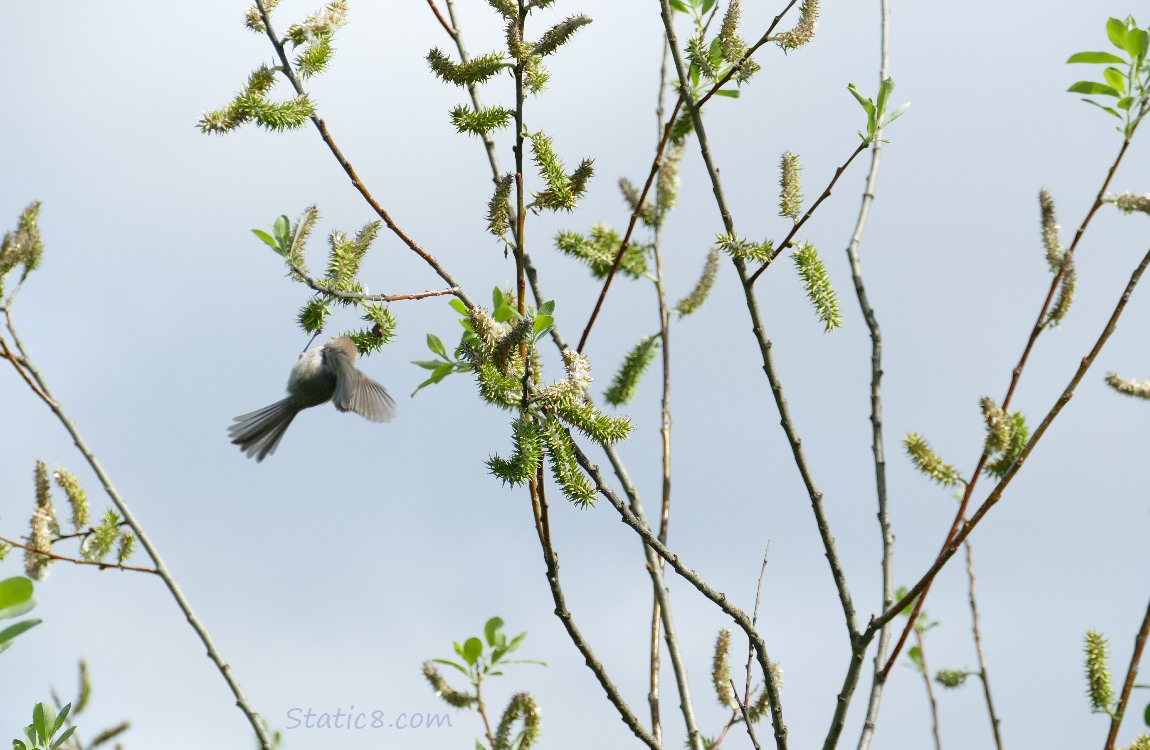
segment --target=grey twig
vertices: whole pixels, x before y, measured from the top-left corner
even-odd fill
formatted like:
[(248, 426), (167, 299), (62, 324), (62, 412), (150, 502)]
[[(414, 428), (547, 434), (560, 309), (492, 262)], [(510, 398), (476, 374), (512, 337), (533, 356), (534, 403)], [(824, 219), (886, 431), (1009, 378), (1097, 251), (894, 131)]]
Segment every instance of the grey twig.
[[(871, 379), (870, 388), (872, 435), (878, 519), (882, 548), (882, 610), (888, 609), (894, 599), (893, 567), (894, 537), (890, 522), (883, 429), (881, 389), (882, 370), (882, 335), (877, 316), (869, 301), (863, 280), (859, 248), (874, 199), (883, 145), (882, 132), (881, 128), (876, 132), (870, 165), (855, 226), (847, 250), (857, 300), (871, 337)], [(891, 626), (889, 622), (879, 630), (874, 663), (874, 673), (864, 721), (858, 744), (858, 750), (867, 750), (873, 737), (885, 682), (879, 678), (886, 661)], [(889, 0), (880, 0), (880, 83), (890, 76), (889, 36)], [(842, 709), (845, 718), (846, 705)]]
[[(220, 653), (205, 626), (201, 622), (160, 556), (157, 549), (122, 497), (118, 493), (107, 474), (47, 385), (25, 350), (13, 326), (10, 309), (5, 308), (7, 327), (19, 352), (23, 366), (35, 381), (38, 388), (33, 388), (71, 436), (76, 446), (96, 475), (111, 501), (138, 539), (155, 566), (154, 573), (161, 578), (178, 606), (206, 649), (207, 654), (223, 677), (235, 697), (237, 706), (247, 718), (257, 737), (263, 750), (273, 750), (273, 745), (265, 727), (258, 714), (249, 702), (227, 662)], [(8, 357), (16, 365), (15, 359)]]
[[(848, 632), (853, 644), (859, 633), (855, 612), (842, 567), (823, 507), (822, 494), (815, 485), (799, 436), (788, 407), (771, 353), (772, 344), (765, 335), (753, 286), (747, 274), (745, 264), (738, 258), (733, 259), (742, 284), (752, 320), (752, 330), (760, 347), (764, 367), (781, 419), (781, 424), (789, 442), (799, 471), (811, 500), (818, 528), (843, 610)], [(725, 231), (735, 237), (735, 227), (710, 150), (704, 124), (687, 82), (687, 72), (680, 53), (667, 0), (661, 0), (664, 24), (678, 75), (681, 95), (692, 118), (701, 153), (708, 172)]]
[[(654, 535), (644, 521), (633, 512), (606, 483), (598, 467), (591, 463), (576, 442), (574, 449), (577, 461), (595, 484), (597, 491), (607, 499), (620, 515), (622, 522), (636, 532), (648, 546), (664, 560), (685, 580), (732, 619), (744, 632), (752, 643), (759, 663), (764, 672), (776, 742), (777, 750), (786, 750), (787, 729), (783, 717), (778, 682), (772, 669), (764, 641), (745, 612), (730, 602), (725, 594), (712, 588), (694, 571), (690, 569)], [(626, 489), (630, 482), (621, 478)], [(615, 452), (611, 448), (608, 457)], [(633, 486), (627, 492), (633, 492)]]
[(416, 300), (440, 296), (451, 295), (458, 296), (461, 290), (457, 287), (413, 293), (387, 295), (362, 293), (341, 291), (330, 287), (315, 279), (298, 267), (292, 266), (293, 275), (302, 283), (314, 290), (330, 297), (351, 300), (381, 302), (391, 302), (407, 300)]
[(969, 601), (972, 619), (972, 633), (979, 664), (979, 675), (990, 720), (997, 750), (1004, 750), (1000, 731), (1000, 721), (995, 710), (989, 682), (985, 652), (981, 636), (981, 622), (976, 600), (976, 579), (973, 564), (973, 550), (969, 539), (964, 542), (967, 564), (967, 572), (969, 588)]

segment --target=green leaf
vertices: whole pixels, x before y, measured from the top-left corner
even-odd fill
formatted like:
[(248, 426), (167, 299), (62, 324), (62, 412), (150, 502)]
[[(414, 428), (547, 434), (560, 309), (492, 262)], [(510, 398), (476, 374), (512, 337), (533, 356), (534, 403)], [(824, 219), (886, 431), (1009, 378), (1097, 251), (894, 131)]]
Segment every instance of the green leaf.
[(715, 4), (715, 0), (703, 0), (701, 11), (703, 15), (707, 14)]
[(251, 229), (252, 233), (267, 244), (269, 246), (278, 253), (282, 255), (284, 251), (282, 249), (273, 237), (268, 233), (258, 229)]
[(1126, 43), (1126, 49), (1130, 54), (1132, 58), (1145, 59), (1147, 53), (1150, 48), (1150, 33), (1141, 29), (1133, 29), (1127, 32)]
[(458, 298), (452, 298), (449, 303), (450, 306), (459, 313), (463, 315), (470, 315), (467, 308), (463, 301)]
[(444, 363), (440, 360), (419, 360), (411, 362), (424, 369), (433, 370), (437, 369)]
[(461, 655), (470, 666), (474, 666), (482, 652), (483, 648), (482, 640), (472, 637), (467, 640), (464, 644)]
[(273, 227), (273, 233), (281, 248), (288, 248), (291, 242), (291, 232), (290, 219), (285, 215), (281, 215), (275, 221)]
[(741, 91), (738, 89), (721, 89), (717, 91), (716, 90), (715, 95), (720, 96), (731, 98), (739, 98), (741, 95)]
[(34, 606), (32, 581), (25, 577), (17, 576), (0, 581), (0, 619), (4, 619), (18, 616), (26, 612)]
[(489, 619), (485, 625), (484, 632), (488, 645), (494, 647), (498, 645), (497, 638), (498, 634), (504, 623), (502, 619), (496, 616)]
[(884, 128), (904, 113), (910, 106), (910, 102), (901, 105), (885, 117), (884, 117), (879, 126)]
[(503, 292), (499, 287), (494, 287), (492, 292), (493, 308), (498, 308), (504, 305), (505, 299)]
[(1103, 71), (1103, 75), (1106, 81), (1111, 87), (1120, 92), (1125, 93), (1126, 89), (1126, 75), (1121, 71), (1113, 67), (1108, 67)]
[(552, 300), (546, 302), (539, 308), (538, 313), (541, 315), (552, 315), (555, 308), (555, 302)]
[(1145, 711), (1143, 716), (1145, 724), (1150, 728), (1150, 703), (1148, 703)]
[(894, 83), (893, 78), (888, 77), (881, 82), (875, 105), (877, 113), (880, 117), (885, 112), (890, 94), (894, 87)]
[(690, 10), (686, 4), (681, 0), (669, 0), (670, 7), (676, 11), (687, 14), (690, 13)]
[(554, 321), (553, 317), (548, 315), (538, 315), (534, 320), (534, 333), (537, 337), (541, 333), (550, 329)]
[(470, 673), (467, 668), (453, 661), (442, 659), (432, 659), (433, 662), (453, 667), (470, 678)]
[(36, 733), (41, 742), (46, 742), (51, 735), (49, 729), (55, 723), (55, 711), (52, 706), (43, 702), (39, 702), (34, 708), (33, 713), (33, 726)]
[(513, 309), (506, 305), (502, 305), (495, 308), (492, 314), (492, 318), (497, 322), (502, 323), (507, 321), (513, 316)]
[(1093, 63), (1097, 64), (1110, 63), (1124, 64), (1128, 61), (1109, 52), (1080, 52), (1073, 55), (1067, 60), (1067, 64), (1078, 63)]
[(848, 89), (864, 109), (869, 117), (873, 117), (875, 110), (874, 104), (870, 99), (863, 96), (858, 90), (856, 86), (853, 83), (848, 85)]
[(76, 729), (76, 726), (69, 726), (63, 734), (52, 743), (51, 748), (52, 750), (56, 750), (73, 734)]
[(1113, 108), (1107, 107), (1092, 100), (1088, 99), (1082, 99), (1081, 101), (1094, 105), (1114, 116), (1122, 120), (1122, 116)]
[(1127, 96), (1117, 102), (1116, 105), (1117, 108), (1125, 111), (1129, 109), (1133, 102), (1133, 97)]
[(0, 653), (12, 645), (13, 639), (22, 633), (41, 623), (40, 619), (31, 619), (18, 622), (0, 631)]
[(51, 732), (53, 735), (60, 730), (61, 727), (64, 723), (71, 709), (71, 702), (62, 707), (56, 718)]
[(1107, 20), (1106, 29), (1109, 39), (1114, 46), (1120, 49), (1126, 49), (1127, 26), (1124, 22), (1116, 18), (1111, 18)]
[(448, 359), (444, 345), (440, 339), (435, 334), (428, 333), (426, 338), (428, 347), (433, 353), (437, 354), (444, 359)]
[(1078, 81), (1067, 89), (1068, 92), (1078, 93), (1092, 95), (1105, 95), (1117, 98), (1121, 97), (1120, 92), (1109, 86), (1101, 83), (1085, 81)]

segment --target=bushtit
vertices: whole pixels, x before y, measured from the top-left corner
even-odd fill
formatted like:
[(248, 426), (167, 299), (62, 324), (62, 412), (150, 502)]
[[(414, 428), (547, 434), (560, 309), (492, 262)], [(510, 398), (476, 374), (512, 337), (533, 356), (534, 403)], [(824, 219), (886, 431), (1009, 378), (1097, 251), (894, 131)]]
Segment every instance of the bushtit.
[(352, 411), (374, 422), (389, 422), (395, 414), (395, 403), (386, 390), (356, 368), (357, 350), (353, 341), (344, 335), (332, 339), (321, 347), (302, 355), (292, 369), (287, 386), (288, 397), (261, 409), (236, 417), (228, 431), (233, 443), (240, 446), (246, 455), (260, 461), (274, 452), (280, 440), (296, 415), (302, 410), (331, 401), (340, 412)]

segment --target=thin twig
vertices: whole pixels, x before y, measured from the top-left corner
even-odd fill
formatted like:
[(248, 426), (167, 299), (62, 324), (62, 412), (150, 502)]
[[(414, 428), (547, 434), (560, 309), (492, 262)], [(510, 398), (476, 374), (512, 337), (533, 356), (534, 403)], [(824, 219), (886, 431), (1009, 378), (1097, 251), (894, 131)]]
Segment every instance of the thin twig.
[(835, 184), (856, 157), (870, 145), (863, 140), (856, 148), (843, 164), (836, 169), (830, 181), (822, 193), (799, 220), (793, 226), (787, 235), (775, 250), (771, 259), (763, 263), (761, 267), (750, 276), (748, 283), (753, 284), (757, 279), (770, 265), (773, 260), (784, 250), (791, 245), (793, 239), (801, 228), (810, 218), (821, 203), (830, 195)]
[(449, 36), (455, 37), (457, 33), (442, 15), (435, 3), (434, 0), (427, 0), (429, 6), (437, 19)]
[(0, 542), (59, 561), (67, 562), (78, 565), (94, 566), (100, 569), (115, 569), (127, 571), (158, 574), (155, 569), (98, 561), (87, 560), (60, 555), (52, 552), (29, 546), (1, 535)]
[[(660, 324), (659, 329), (662, 369), (662, 395), (660, 415), (660, 424), (662, 475), (662, 497), (658, 539), (666, 545), (668, 539), (671, 492), (671, 418), (670, 396), (671, 388), (670, 359), (670, 317), (667, 301), (663, 267), (662, 222), (657, 210), (663, 200), (656, 182), (656, 219), (653, 229), (653, 252), (656, 269), (655, 286)], [(661, 740), (659, 699), (660, 659), (660, 629), (661, 615), (658, 591), (653, 596), (652, 617), (650, 637), (650, 673), (648, 701), (650, 706), (653, 734)], [(669, 49), (664, 36), (657, 102), (657, 132), (664, 128), (664, 113)]]
[(391, 302), (407, 300), (417, 300), (439, 296), (452, 295), (458, 296), (461, 290), (457, 287), (413, 293), (387, 295), (350, 292), (335, 289), (316, 280), (298, 267), (291, 266), (294, 276), (302, 283), (314, 290), (330, 297), (351, 300), (381, 302)]
[(930, 713), (932, 721), (932, 733), (936, 750), (941, 750), (941, 740), (940, 736), (938, 707), (933, 688), (927, 663), (924, 644), (923, 633), (919, 628), (915, 628), (914, 632), (919, 651), (920, 671), (923, 678), (930, 706)]
[(548, 510), (544, 490), (542, 467), (538, 468), (533, 484), (532, 502), (536, 520), (536, 528), (540, 541), (546, 569), (546, 576), (555, 606), (555, 615), (559, 618), (572, 642), (584, 657), (585, 662), (601, 685), (609, 700), (616, 709), (624, 723), (632, 733), (652, 750), (661, 750), (661, 745), (643, 726), (621, 695), (592, 649), (575, 624), (573, 617), (566, 604), (565, 595), (559, 582), (559, 562), (551, 541)]
[[(393, 234), (421, 258), (451, 287), (457, 288), (456, 295), (470, 308), (476, 306), (462, 287), (437, 259), (417, 243), (401, 229), (391, 216), (375, 198), (360, 179), (354, 168), (338, 147), (322, 119), (314, 113), (310, 118), (327, 146), (356, 189)], [(294, 71), (283, 43), (276, 35), (264, 0), (255, 0), (266, 35), (273, 46), (281, 63), (280, 71), (289, 81), (299, 96), (307, 95), (301, 81)]]
[[(749, 694), (745, 694), (742, 701), (739, 701), (739, 707), (744, 720), (744, 724), (750, 739), (755, 750), (761, 750), (761, 747), (754, 732), (753, 723), (748, 712), (748, 708)], [(737, 689), (732, 678), (729, 682), (733, 692), (737, 695)]]
[(901, 613), (921, 594), (990, 510), (995, 505), (1057, 416), (1073, 396), (1076, 388), (1097, 357), (1106, 342), (1115, 330), (1117, 323), (1139, 281), (1150, 262), (1150, 250), (1148, 250), (1139, 264), (1134, 270), (1107, 323), (1090, 352), (1081, 359), (1079, 366), (1062, 393), (1048, 412), (1014, 463), (967, 522), (962, 524), (953, 539), (919, 580), (904, 597), (871, 621), (866, 632), (871, 633)]
[(1125, 714), (1129, 698), (1135, 682), (1143, 651), (1150, 633), (1150, 605), (1148, 605), (1147, 611), (1141, 624), (1140, 629), (1136, 637), (1130, 663), (1119, 699), (1111, 719), (1111, 724), (1104, 750), (1113, 750), (1117, 737), (1121, 722)]
[[(772, 343), (766, 338), (753, 286), (748, 277), (744, 261), (733, 257), (744, 291), (752, 321), (752, 330), (760, 347), (763, 364), (780, 416), (781, 424), (790, 444), (795, 461), (811, 501), (818, 528), (843, 610), (847, 628), (852, 644), (859, 633), (854, 609), (842, 566), (823, 506), (823, 497), (813, 480), (801, 441), (793, 421), (771, 353)], [(707, 136), (699, 110), (694, 101), (687, 83), (687, 72), (678, 48), (667, 0), (661, 0), (664, 14), (664, 24), (679, 78), (680, 93), (693, 120), (701, 154), (707, 169), (725, 230), (730, 236), (735, 236), (734, 224), (710, 150)]]
[(979, 665), (979, 675), (983, 690), (997, 750), (1004, 750), (1000, 731), (1000, 721), (995, 710), (989, 682), (985, 652), (981, 636), (981, 622), (976, 600), (976, 579), (973, 566), (973, 551), (969, 538), (964, 544), (967, 562), (967, 573), (969, 585), (969, 601), (972, 618), (972, 633)]
[[(598, 298), (582, 334), (577, 351), (582, 352), (601, 309), (613, 279), (630, 244), (630, 239), (641, 213), (647, 196), (661, 165), (664, 152), (669, 141), (673, 126), (684, 103), (682, 89), (680, 95), (668, 119), (645, 183), (630, 217), (628, 226), (611, 268), (606, 277)], [(776, 17), (758, 42), (747, 50), (739, 62), (700, 99), (696, 106), (700, 107), (718, 91), (742, 65), (749, 61), (756, 50), (768, 41), (769, 36), (783, 17), (798, 0), (790, 0), (787, 6)], [(673, 39), (673, 34), (666, 38)]]
[[(890, 607), (894, 597), (893, 567), (894, 535), (891, 527), (887, 486), (881, 393), (882, 367), (882, 336), (876, 313), (870, 304), (863, 279), (859, 249), (871, 207), (875, 200), (877, 180), (883, 146), (881, 127), (876, 132), (871, 158), (858, 216), (847, 250), (856, 296), (871, 339), (871, 376), (870, 389), (872, 436), (878, 519), (882, 548), (882, 611)], [(879, 677), (886, 659), (891, 627), (890, 622), (880, 629), (874, 662), (874, 673), (864, 721), (858, 744), (858, 750), (868, 750), (876, 726), (884, 683)], [(889, 45), (890, 28), (888, 0), (880, 0), (880, 83), (889, 77), (890, 60)], [(839, 720), (844, 718), (848, 703), (844, 702)]]
[[(680, 557), (659, 541), (644, 521), (631, 510), (605, 481), (598, 467), (589, 460), (577, 443), (573, 443), (576, 460), (595, 484), (597, 491), (605, 497), (620, 515), (622, 522), (638, 534), (647, 545), (664, 560), (685, 580), (732, 619), (743, 631), (752, 642), (758, 662), (763, 671), (772, 717), (777, 749), (785, 750), (788, 730), (783, 719), (779, 684), (773, 671), (764, 640), (746, 613), (730, 602), (724, 593), (713, 588), (683, 563)], [(661, 566), (649, 564), (648, 569), (653, 575), (658, 574)], [(624, 482), (625, 492), (630, 496), (635, 491), (629, 482)], [(612, 447), (607, 456), (615, 454)]]
[[(1133, 134), (1133, 130), (1126, 137), (1117, 155), (1096, 195), (1095, 201), (1078, 228), (1071, 244), (1064, 254), (1064, 261), (1052, 280), (1048, 293), (1040, 310), (1018, 363), (1012, 371), (1011, 381), (1000, 407), (1005, 412), (1010, 402), (1035, 343), (1045, 326), (1047, 313), (1064, 274), (1069, 267), (1078, 244), (1092, 218), (1102, 204), (1109, 185), (1128, 148)], [(953, 541), (960, 525), (966, 516), (972, 494), (990, 454), (985, 447), (967, 485), (958, 510), (942, 546), (943, 550), (954, 548), (948, 557), (953, 555), (957, 548)], [(929, 574), (921, 591), (915, 593), (916, 599), (911, 616), (912, 622), (921, 609), (928, 594), (934, 574)], [(909, 633), (909, 625), (904, 629), (883, 671), (883, 679), (888, 674)], [(1015, 469), (1021, 464), (1021, 457), (1014, 467)], [(942, 569), (940, 564), (936, 571)]]
[(117, 491), (101, 465), (48, 387), (43, 377), (32, 363), (15, 330), (9, 309), (5, 309), (7, 325), (28, 372), (39, 386), (38, 394), (71, 436), (76, 446), (98, 478), (111, 501), (140, 542), (155, 566), (155, 574), (161, 578), (178, 606), (204, 646), (208, 656), (221, 674), (235, 697), (237, 706), (248, 720), (263, 750), (273, 750), (272, 741), (259, 715), (249, 702), (227, 662), (223, 657), (160, 556), (157, 549), (129, 507)]
[[(752, 675), (753, 648), (749, 647), (745, 670), (746, 674), (746, 682), (742, 700), (740, 705), (749, 736), (756, 750), (760, 748), (747, 713), (747, 706), (750, 700)], [(768, 541), (764, 553), (759, 575), (757, 580), (755, 600), (752, 616), (752, 624), (757, 630), (757, 624), (762, 586), (768, 562), (770, 542)], [(732, 689), (734, 689), (734, 684), (732, 679)]]

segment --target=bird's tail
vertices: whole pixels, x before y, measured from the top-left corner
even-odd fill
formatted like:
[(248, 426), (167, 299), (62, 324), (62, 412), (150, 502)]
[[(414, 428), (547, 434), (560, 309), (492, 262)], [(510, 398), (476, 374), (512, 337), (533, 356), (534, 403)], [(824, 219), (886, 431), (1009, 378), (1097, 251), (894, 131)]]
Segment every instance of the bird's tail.
[(246, 455), (260, 461), (274, 452), (285, 432), (298, 412), (290, 397), (260, 409), (234, 418), (234, 423), (228, 430), (232, 443), (238, 445)]

